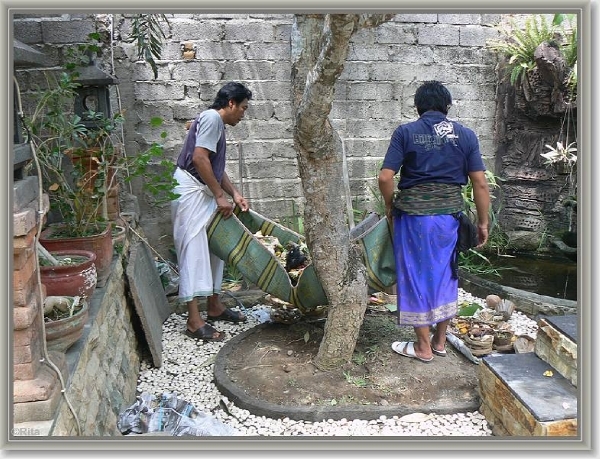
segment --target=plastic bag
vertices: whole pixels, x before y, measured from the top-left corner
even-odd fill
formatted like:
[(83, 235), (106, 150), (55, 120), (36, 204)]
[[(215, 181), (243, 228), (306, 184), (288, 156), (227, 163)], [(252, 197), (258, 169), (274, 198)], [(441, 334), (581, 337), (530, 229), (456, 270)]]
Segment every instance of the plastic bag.
[(137, 401), (120, 415), (117, 421), (117, 427), (122, 434), (139, 434), (151, 432), (167, 432), (174, 436), (229, 436), (240, 435), (235, 429), (219, 421), (213, 417), (196, 409), (192, 404), (184, 400), (177, 398), (176, 394), (164, 393), (159, 400), (149, 393), (144, 393), (137, 397)]
[(175, 271), (168, 263), (159, 261), (155, 261), (156, 267), (164, 289), (166, 295), (174, 294), (178, 292), (179, 284), (179, 277)]

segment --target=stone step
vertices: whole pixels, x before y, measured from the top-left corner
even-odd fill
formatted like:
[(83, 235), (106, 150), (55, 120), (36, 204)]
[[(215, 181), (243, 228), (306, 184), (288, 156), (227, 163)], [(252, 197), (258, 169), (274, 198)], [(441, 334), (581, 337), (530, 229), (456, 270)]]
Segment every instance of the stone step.
[(578, 330), (578, 315), (565, 315), (563, 316), (551, 316), (541, 317), (538, 322), (538, 329), (534, 351), (539, 358), (550, 365), (559, 373), (577, 387), (577, 352)]
[(577, 389), (572, 383), (534, 353), (514, 354), (503, 354), (497, 353), (483, 357), (480, 364), (479, 386), (482, 403), (480, 410), (490, 425), (495, 436), (577, 436)]

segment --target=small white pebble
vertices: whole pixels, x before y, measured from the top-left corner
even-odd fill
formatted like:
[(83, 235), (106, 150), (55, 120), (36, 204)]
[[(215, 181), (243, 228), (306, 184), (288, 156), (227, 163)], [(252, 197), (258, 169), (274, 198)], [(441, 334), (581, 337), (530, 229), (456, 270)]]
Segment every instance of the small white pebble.
[[(198, 411), (209, 412), (221, 403), (228, 407), (228, 412), (221, 410), (214, 411), (214, 417), (233, 428), (242, 436), (430, 436), (492, 436), (491, 431), (485, 417), (478, 411), (445, 415), (415, 413), (403, 417), (382, 415), (377, 420), (345, 419), (316, 422), (292, 420), (288, 418), (273, 419), (262, 416), (258, 417), (243, 409), (237, 407), (219, 392), (213, 381), (214, 363), (207, 364), (223, 346), (226, 341), (215, 343), (197, 343), (182, 334), (186, 321), (186, 313), (172, 313), (163, 324), (163, 368), (156, 368), (148, 361), (141, 361), (136, 394), (148, 393), (158, 395), (168, 392), (176, 392), (177, 397), (190, 402)], [(248, 322), (240, 324), (223, 324), (221, 328), (228, 333), (226, 340), (261, 323), (270, 310), (269, 305), (257, 305), (246, 311)], [(537, 331), (537, 323), (516, 310), (508, 321), (515, 334), (528, 334), (534, 338)], [(471, 295), (459, 288), (459, 301), (475, 302), (485, 307), (485, 300)], [(293, 355), (293, 350), (288, 350), (286, 355)]]

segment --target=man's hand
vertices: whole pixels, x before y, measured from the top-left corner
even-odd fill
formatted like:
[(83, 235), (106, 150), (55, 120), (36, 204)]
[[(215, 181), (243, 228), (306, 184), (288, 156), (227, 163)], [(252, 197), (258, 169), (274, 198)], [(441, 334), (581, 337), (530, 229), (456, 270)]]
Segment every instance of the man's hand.
[(247, 201), (241, 194), (237, 193), (235, 193), (233, 197), (235, 204), (237, 204), (243, 212), (247, 211), (249, 209), (249, 205)]
[(487, 243), (489, 235), (489, 232), (487, 224), (485, 225), (478, 225), (478, 239), (479, 243), (476, 247), (476, 248), (480, 248), (484, 246)]
[(217, 207), (217, 211), (222, 214), (222, 216), (226, 219), (230, 217), (232, 215), (233, 211), (233, 206), (225, 195), (224, 195), (219, 198), (216, 199)]

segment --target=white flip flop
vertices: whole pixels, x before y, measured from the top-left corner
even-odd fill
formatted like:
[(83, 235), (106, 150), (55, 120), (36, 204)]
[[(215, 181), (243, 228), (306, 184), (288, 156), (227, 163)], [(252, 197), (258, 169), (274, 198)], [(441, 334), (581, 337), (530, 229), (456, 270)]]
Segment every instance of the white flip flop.
[(392, 342), (392, 350), (400, 355), (411, 358), (414, 358), (422, 362), (427, 363), (431, 362), (433, 359), (433, 355), (430, 359), (425, 359), (420, 357), (415, 353), (414, 346), (414, 342), (405, 341), (399, 342)]

